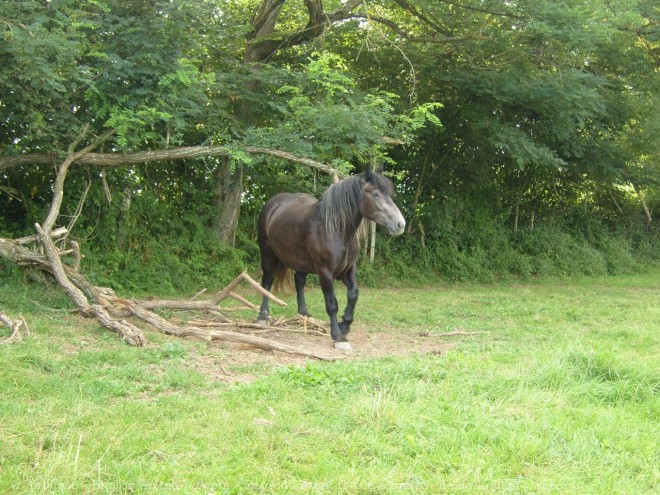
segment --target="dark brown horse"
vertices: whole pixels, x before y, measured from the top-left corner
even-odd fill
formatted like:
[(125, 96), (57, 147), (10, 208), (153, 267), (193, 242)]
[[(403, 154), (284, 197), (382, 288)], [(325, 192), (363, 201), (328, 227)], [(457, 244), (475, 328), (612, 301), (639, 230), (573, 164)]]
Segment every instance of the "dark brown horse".
[[(294, 276), (299, 314), (309, 316), (303, 291), (308, 273), (318, 274), (325, 301), (326, 310), (330, 318), (331, 334), (335, 347), (344, 350), (351, 350), (346, 338), (353, 320), (353, 313), (358, 297), (358, 289), (356, 281), (356, 262), (359, 252), (357, 232), (364, 217), (373, 221), (386, 228), (391, 235), (398, 235), (404, 232), (405, 221), (400, 211), (392, 200), (393, 188), (392, 182), (381, 174), (367, 170), (361, 174), (346, 178), (330, 186), (319, 200), (310, 195), (301, 193), (294, 194), (284, 193), (274, 196), (265, 204), (259, 219), (258, 236), (263, 274), (262, 286), (269, 291), (278, 278), (284, 277), (289, 269), (294, 270)], [(340, 280), (347, 286), (347, 304), (341, 323), (337, 319), (338, 305), (333, 286), (334, 279)], [(268, 298), (264, 296), (258, 320), (267, 322), (269, 317)]]

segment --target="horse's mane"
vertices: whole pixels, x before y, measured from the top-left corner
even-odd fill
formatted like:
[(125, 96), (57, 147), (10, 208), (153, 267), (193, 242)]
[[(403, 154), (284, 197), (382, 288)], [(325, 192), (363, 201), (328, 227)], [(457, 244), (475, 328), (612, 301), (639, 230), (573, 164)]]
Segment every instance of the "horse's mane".
[[(360, 184), (360, 180), (364, 173), (351, 176), (333, 184), (324, 192), (320, 200), (321, 214), (321, 219), (325, 229), (330, 232), (345, 232), (348, 226), (354, 222), (358, 209), (362, 194)], [(391, 196), (393, 193), (393, 186), (391, 181), (386, 177), (378, 173), (373, 172), (369, 172), (368, 180), (378, 188), (382, 192)]]

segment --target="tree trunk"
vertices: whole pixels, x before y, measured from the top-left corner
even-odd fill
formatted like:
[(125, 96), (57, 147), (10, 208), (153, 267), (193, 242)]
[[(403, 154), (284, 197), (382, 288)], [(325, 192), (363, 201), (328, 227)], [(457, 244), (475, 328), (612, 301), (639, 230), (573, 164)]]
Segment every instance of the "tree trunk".
[(370, 263), (373, 264), (375, 259), (375, 255), (376, 233), (376, 222), (375, 222), (371, 220), (369, 221), (371, 234), (370, 243)]
[[(359, 6), (363, 0), (350, 0), (341, 5), (339, 9), (325, 14), (321, 0), (305, 0), (308, 20), (306, 25), (293, 30), (276, 31), (281, 9), (287, 0), (263, 0), (255, 13), (252, 23), (252, 29), (247, 38), (248, 42), (243, 57), (244, 63), (259, 71), (259, 64), (268, 63), (274, 54), (280, 50), (303, 44), (321, 36), (332, 23), (348, 18), (353, 10)], [(240, 203), (243, 190), (244, 166), (240, 161), (232, 167), (225, 163), (219, 170), (217, 196), (219, 209), (216, 224), (218, 235), (221, 243), (230, 246), (234, 246), (240, 211)], [(256, 119), (254, 113), (249, 105), (238, 102), (237, 119), (247, 125)], [(259, 83), (255, 80), (248, 88), (254, 92), (258, 91)]]
[(423, 163), (415, 193), (411, 207), (411, 211), (413, 216), (409, 221), (406, 228), (406, 233), (411, 233), (412, 231), (413, 219), (416, 219), (415, 215), (416, 215), (417, 206), (421, 195), (423, 186), (423, 182), (425, 179), (425, 172), (429, 156), (428, 154)]
[(514, 210), (514, 222), (513, 229), (514, 233), (518, 233), (519, 213), (519, 202), (516, 202)]
[(117, 221), (117, 239), (116, 244), (119, 249), (125, 251), (129, 248), (129, 234), (131, 230), (130, 214), (130, 210), (132, 198), (132, 192), (131, 188), (127, 186), (124, 190), (120, 211)]
[(652, 221), (652, 216), (640, 189), (636, 181), (631, 181), (631, 184), (637, 195), (639, 200), (646, 215), (647, 219), (647, 220), (650, 224)]
[(222, 244), (228, 246), (235, 246), (235, 238), (240, 212), (240, 205), (243, 188), (244, 167), (242, 163), (236, 163), (233, 167), (229, 160), (224, 159), (216, 173), (217, 183), (216, 194), (218, 209), (218, 214), (216, 222), (216, 231), (219, 239)]

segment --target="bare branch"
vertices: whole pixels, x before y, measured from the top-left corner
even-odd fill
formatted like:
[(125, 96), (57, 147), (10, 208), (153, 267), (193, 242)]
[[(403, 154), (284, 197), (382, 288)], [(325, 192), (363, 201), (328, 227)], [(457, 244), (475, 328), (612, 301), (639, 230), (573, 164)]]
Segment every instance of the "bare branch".
[[(221, 156), (229, 156), (230, 150), (223, 146), (193, 146), (150, 151), (146, 151), (130, 153), (87, 153), (77, 158), (75, 162), (79, 164), (108, 167), (117, 167), (157, 161), (169, 161), (204, 157)], [(332, 175), (336, 173), (335, 168), (312, 159), (297, 156), (287, 152), (273, 149), (249, 146), (241, 150), (251, 154), (262, 154), (274, 156), (310, 167)], [(27, 165), (53, 164), (56, 159), (56, 154), (27, 154), (16, 157), (0, 157), (0, 170), (16, 166)], [(388, 144), (396, 144), (401, 142), (390, 138), (382, 138)]]
[(78, 273), (80, 266), (80, 264), (82, 260), (82, 255), (80, 249), (80, 247), (77, 241), (71, 241), (71, 243), (70, 243), (74, 257), (74, 261), (73, 270)]
[(262, 7), (253, 24), (254, 28), (250, 36), (251, 43), (246, 50), (245, 57), (245, 62), (264, 62), (271, 58), (276, 52), (282, 49), (303, 44), (321, 36), (333, 23), (350, 18), (352, 11), (362, 4), (364, 0), (349, 0), (331, 13), (325, 14), (321, 0), (304, 0), (308, 13), (308, 21), (304, 28), (291, 32), (275, 33), (275, 28), (278, 20), (279, 12), (285, 0), (270, 0), (263, 3)]
[(35, 224), (35, 228), (39, 234), (39, 238), (46, 253), (50, 266), (51, 270), (59, 284), (73, 301), (80, 312), (86, 316), (95, 316), (99, 322), (110, 331), (120, 334), (129, 344), (139, 346), (145, 345), (146, 341), (141, 330), (130, 323), (123, 320), (119, 321), (113, 318), (104, 307), (98, 304), (90, 305), (86, 297), (82, 291), (72, 283), (68, 276), (55, 247), (49, 235), (39, 224)]
[(369, 20), (383, 25), (387, 27), (403, 38), (415, 43), (444, 44), (455, 43), (472, 40), (487, 40), (491, 37), (476, 34), (464, 36), (452, 37), (415, 36), (405, 31), (394, 22), (388, 19), (382, 17), (364, 14), (354, 14), (352, 18), (359, 18)]
[(63, 191), (64, 183), (69, 167), (80, 158), (97, 147), (110, 137), (116, 131), (112, 130), (108, 131), (78, 152), (74, 152), (75, 147), (85, 138), (89, 130), (89, 123), (83, 129), (78, 139), (69, 146), (69, 154), (59, 167), (54, 187), (52, 204), (43, 226), (44, 232), (49, 232), (52, 228), (58, 218), (63, 198)]
[(23, 340), (23, 335), (21, 335), (21, 328), (24, 328), (24, 332), (25, 337), (29, 337), (30, 331), (25, 319), (21, 316), (17, 319), (12, 319), (4, 313), (0, 311), (0, 324), (3, 324), (7, 326), (11, 329), (11, 333), (8, 337), (0, 338), (0, 344), (16, 342)]
[(300, 355), (311, 358), (327, 361), (333, 361), (338, 359), (339, 355), (330, 352), (318, 351), (314, 352), (303, 348), (279, 343), (274, 341), (240, 333), (234, 331), (218, 330), (209, 330), (192, 326), (178, 326), (171, 323), (167, 320), (152, 312), (148, 311), (136, 304), (129, 301), (128, 308), (135, 316), (149, 323), (163, 333), (180, 337), (194, 337), (199, 339), (211, 341), (218, 340), (235, 342), (249, 345), (266, 350), (273, 350), (286, 353)]
[[(505, 12), (499, 12), (473, 6), (469, 5), (460, 4), (449, 0), (438, 0), (441, 2), (459, 8), (483, 13), (496, 16), (507, 17), (519, 18), (520, 16), (511, 13)], [(408, 3), (401, 0), (394, 0), (402, 3)]]
[(84, 191), (73, 215), (72, 216), (67, 228), (68, 231), (71, 232), (77, 221), (82, 213), (82, 210), (88, 194), (90, 190), (92, 183), (91, 181), (87, 181), (86, 186)]
[[(27, 244), (39, 241), (38, 235), (31, 235), (33, 236), (28, 236), (20, 238), (14, 239), (13, 238), (13, 242), (19, 244)], [(50, 232), (50, 236), (54, 239), (59, 238), (69, 233), (65, 227), (61, 227), (57, 229)]]

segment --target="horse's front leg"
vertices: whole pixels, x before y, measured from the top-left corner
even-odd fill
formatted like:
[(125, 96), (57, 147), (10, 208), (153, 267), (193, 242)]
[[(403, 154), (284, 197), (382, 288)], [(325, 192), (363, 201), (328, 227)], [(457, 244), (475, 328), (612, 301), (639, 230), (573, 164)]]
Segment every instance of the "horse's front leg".
[(359, 292), (356, 279), (356, 264), (353, 264), (342, 279), (347, 288), (347, 305), (342, 320), (339, 324), (340, 331), (345, 335), (349, 333), (351, 324), (353, 321), (353, 316), (358, 297)]
[(304, 293), (304, 289), (306, 284), (307, 273), (304, 273), (296, 271), (294, 275), (294, 279), (297, 297), (298, 310), (298, 314), (302, 316), (311, 316), (308, 311), (307, 307)]
[(324, 295), (326, 310), (330, 318), (331, 331), (331, 335), (335, 348), (346, 351), (351, 350), (351, 347), (343, 333), (341, 331), (337, 319), (338, 305), (334, 290), (333, 282), (334, 280), (332, 273), (324, 270), (325, 271), (319, 271), (319, 277), (322, 290)]

